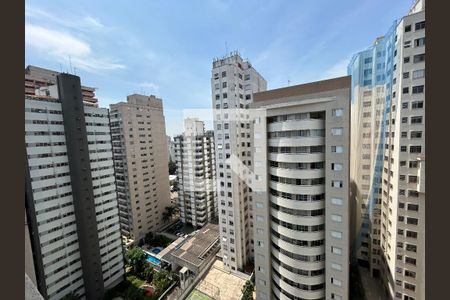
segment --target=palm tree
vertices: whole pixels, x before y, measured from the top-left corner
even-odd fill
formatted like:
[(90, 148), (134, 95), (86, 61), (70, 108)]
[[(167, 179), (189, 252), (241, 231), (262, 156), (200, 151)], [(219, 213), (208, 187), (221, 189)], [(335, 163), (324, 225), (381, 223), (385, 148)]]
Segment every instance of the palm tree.
[(171, 221), (172, 218), (175, 213), (177, 212), (178, 208), (175, 206), (167, 206), (166, 208), (165, 206), (165, 211), (163, 212), (162, 217), (163, 221), (166, 222)]

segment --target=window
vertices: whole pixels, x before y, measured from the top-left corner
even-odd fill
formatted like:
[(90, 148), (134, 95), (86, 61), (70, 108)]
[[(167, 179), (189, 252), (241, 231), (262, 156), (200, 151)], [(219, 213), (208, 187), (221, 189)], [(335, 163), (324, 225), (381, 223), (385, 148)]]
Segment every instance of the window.
[(423, 103), (425, 102), (421, 101), (414, 101), (416, 102), (412, 102), (412, 109), (419, 109), (423, 108)]
[(342, 188), (343, 186), (343, 181), (339, 180), (333, 180), (332, 183), (332, 187), (338, 188)]
[(425, 77), (425, 69), (421, 69), (413, 71), (412, 79), (413, 77), (413, 79), (417, 79)]
[(403, 94), (408, 94), (409, 92), (409, 87), (404, 87), (402, 91)]
[(416, 273), (412, 271), (406, 270), (405, 269), (404, 274), (406, 277), (416, 278)]
[(331, 151), (334, 153), (342, 153), (343, 151), (343, 146), (331, 146)]
[(342, 127), (338, 127), (336, 128), (332, 128), (331, 130), (331, 134), (334, 136), (341, 136), (343, 133), (343, 129)]
[(341, 300), (343, 299), (342, 296), (338, 295), (334, 293), (331, 293), (331, 299), (334, 300)]
[(425, 21), (422, 21), (415, 24), (415, 28), (416, 32), (418, 30), (424, 29), (425, 27)]
[(410, 244), (406, 244), (405, 248), (407, 251), (416, 252), (417, 252), (417, 246), (415, 245)]
[(410, 135), (411, 139), (418, 138), (422, 138), (422, 132), (420, 131), (411, 131)]
[(337, 109), (333, 109), (332, 112), (332, 116), (337, 117), (342, 117), (343, 113), (343, 109), (341, 108)]
[(372, 63), (372, 57), (368, 57), (370, 58), (365, 58), (364, 63), (367, 64)]
[(245, 74), (244, 76), (244, 80), (250, 80), (250, 74)]
[(331, 236), (334, 238), (338, 239), (342, 239), (342, 232), (336, 231), (331, 231)]
[(263, 222), (264, 218), (263, 216), (257, 215), (256, 216), (256, 221), (259, 222)]
[(331, 247), (331, 252), (334, 254), (338, 255), (342, 255), (342, 249), (338, 247), (332, 246)]
[(331, 279), (331, 283), (335, 285), (340, 287), (341, 285), (342, 287), (342, 283), (341, 281), (337, 279), (332, 277)]
[(411, 41), (405, 41), (404, 44), (404, 48), (408, 48), (411, 47)]
[(425, 44), (425, 37), (421, 38), (419, 38), (414, 40), (414, 46), (417, 47), (424, 46)]
[(402, 123), (407, 123), (408, 121), (408, 117), (403, 117), (402, 119)]
[(405, 256), (405, 263), (412, 264), (412, 265), (416, 265), (416, 259), (409, 257)]
[(411, 124), (421, 124), (422, 122), (422, 116), (415, 116), (411, 117)]
[(340, 222), (338, 223), (342, 222), (342, 216), (340, 215), (332, 214), (331, 216), (331, 220), (335, 222)]
[(335, 205), (343, 205), (343, 200), (340, 198), (331, 198), (331, 203)]
[(409, 63), (410, 61), (410, 57), (408, 56), (409, 57), (404, 57), (403, 62), (405, 63)]
[(421, 153), (421, 146), (410, 146), (410, 153)]
[(403, 75), (404, 80), (405, 79), (409, 78), (409, 72), (404, 72)]
[(402, 109), (407, 109), (408, 107), (408, 102), (403, 102), (402, 105)]
[(408, 238), (412, 238), (417, 239), (418, 234), (416, 233), (418, 232), (410, 231), (406, 231), (406, 235)]
[(331, 169), (335, 171), (341, 171), (343, 169), (343, 165), (340, 163), (332, 163), (331, 165)]
[(227, 86), (227, 82), (223, 82), (222, 84), (222, 88), (226, 88)]
[(223, 71), (221, 75), (223, 76), (221, 77), (226, 77), (226, 71)]
[(331, 268), (333, 268), (335, 270), (341, 271), (342, 269), (342, 265), (337, 263), (331, 263)]
[(223, 93), (222, 97), (224, 98), (222, 99), (226, 99), (227, 97), (227, 93)]
[(413, 62), (416, 63), (422, 62), (425, 61), (425, 54), (417, 54), (419, 55), (414, 55)]
[(407, 217), (407, 224), (416, 225), (418, 225), (418, 219), (416, 218)]
[(404, 29), (405, 32), (410, 32), (411, 30), (411, 25), (406, 25)]
[(401, 152), (406, 152), (407, 150), (407, 146), (401, 146), (400, 149)]

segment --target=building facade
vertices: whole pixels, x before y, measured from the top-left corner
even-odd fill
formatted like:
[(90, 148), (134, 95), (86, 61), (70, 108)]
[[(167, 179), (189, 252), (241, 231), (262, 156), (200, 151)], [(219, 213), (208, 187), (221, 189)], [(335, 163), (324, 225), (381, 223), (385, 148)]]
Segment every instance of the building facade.
[(167, 135), (167, 143), (168, 151), (169, 161), (175, 161), (174, 145), (174, 141), (173, 141), (172, 137)]
[[(31, 65), (28, 65), (25, 70), (25, 95), (35, 96), (35, 90), (43, 87), (56, 85), (56, 76), (61, 73), (55, 71)], [(98, 107), (98, 100), (95, 95), (95, 88), (85, 86), (81, 86), (82, 96), (85, 105), (93, 106)]]
[(161, 217), (166, 207), (170, 205), (170, 192), (168, 166), (168, 153), (166, 140), (165, 123), (162, 100), (153, 96), (146, 96), (134, 94), (127, 97), (127, 102), (122, 102), (110, 105), (111, 113), (111, 128), (120, 215), (120, 222), (123, 235), (134, 240), (142, 239), (149, 232), (153, 232), (165, 225)]
[(255, 276), (257, 299), (349, 299), (349, 194), (350, 76), (338, 78), (272, 90), (255, 94), (252, 108), (254, 152), (253, 199), (255, 254)]
[(103, 299), (104, 290), (112, 287), (123, 280), (124, 270), (123, 252), (120, 235), (119, 215), (111, 143), (109, 114), (107, 109), (86, 105), (83, 100), (79, 77), (67, 74), (56, 75), (56, 85), (38, 89), (36, 95), (25, 95), (26, 195), (25, 199), (27, 220), (29, 227), (31, 245), (38, 289), (45, 299), (60, 299), (70, 293), (75, 293), (83, 299)]
[(253, 101), (253, 93), (266, 90), (267, 84), (263, 77), (253, 68), (249, 61), (244, 61), (237, 52), (213, 61), (211, 84), (212, 94), (212, 104), (214, 111), (214, 127), (216, 154), (216, 164), (220, 230), (221, 238), (221, 249), (225, 268), (230, 271), (242, 271), (247, 264), (253, 262), (253, 233), (252, 226), (253, 218), (251, 209), (251, 191), (248, 185), (247, 177), (251, 168), (252, 152), (250, 121), (247, 108)]
[(352, 137), (355, 141), (352, 145), (352, 199), (355, 215), (353, 247), (355, 256), (360, 264), (369, 268), (375, 280), (381, 280), (385, 286), (387, 296), (391, 299), (425, 299), (425, 117), (425, 1), (416, 1), (407, 15), (395, 22), (386, 35), (378, 39), (372, 47), (355, 55), (349, 66), (349, 72), (352, 76)]
[(185, 131), (183, 135), (176, 136), (174, 139), (174, 146), (175, 160), (177, 167), (178, 193), (178, 206), (182, 222), (190, 224), (195, 227), (202, 227), (208, 223), (216, 220), (218, 210), (217, 201), (214, 132), (210, 131), (205, 132), (204, 127), (204, 123), (196, 118), (187, 118), (185, 121)]

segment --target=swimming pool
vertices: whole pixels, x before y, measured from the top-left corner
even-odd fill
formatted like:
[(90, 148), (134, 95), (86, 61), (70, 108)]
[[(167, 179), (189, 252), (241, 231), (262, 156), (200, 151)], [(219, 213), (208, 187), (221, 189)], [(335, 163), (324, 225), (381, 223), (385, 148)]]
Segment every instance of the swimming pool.
[(162, 249), (158, 247), (154, 247), (156, 248), (151, 249), (151, 252), (155, 254), (156, 254), (160, 253)]
[(147, 261), (152, 264), (156, 266), (160, 266), (161, 262), (160, 260), (155, 257), (151, 255), (147, 255)]

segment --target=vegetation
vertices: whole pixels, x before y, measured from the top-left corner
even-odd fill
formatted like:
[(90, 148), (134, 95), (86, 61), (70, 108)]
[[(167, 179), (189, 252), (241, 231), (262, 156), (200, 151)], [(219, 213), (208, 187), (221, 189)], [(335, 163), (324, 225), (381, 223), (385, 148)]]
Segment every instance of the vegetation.
[(161, 294), (174, 282), (173, 275), (171, 272), (165, 270), (161, 270), (159, 271), (154, 274), (152, 283), (155, 288), (155, 294)]
[(131, 274), (133, 274), (137, 276), (140, 276), (144, 271), (146, 266), (148, 266), (147, 262), (146, 261), (147, 255), (141, 248), (137, 247), (133, 247), (125, 253), (125, 258), (127, 265), (131, 267)]
[(253, 293), (255, 285), (254, 285), (253, 281), (249, 280), (248, 279), (242, 289), (242, 292), (243, 294), (241, 299), (244, 300), (252, 300), (253, 298)]
[(177, 171), (176, 163), (172, 161), (172, 160), (171, 158), (168, 164), (169, 170), (169, 174), (172, 175), (176, 175), (176, 169)]
[(171, 221), (173, 216), (176, 212), (177, 211), (177, 207), (175, 206), (169, 206), (165, 207), (165, 210), (162, 215), (162, 219), (164, 223)]
[(151, 232), (147, 233), (144, 239), (145, 244), (156, 247), (167, 247), (171, 242), (172, 244), (173, 240), (163, 235), (155, 235)]
[[(175, 280), (173, 273), (163, 269), (159, 271), (155, 271), (146, 261), (147, 254), (142, 249), (137, 247), (133, 247), (125, 253), (126, 264), (131, 269), (127, 273), (126, 280), (119, 284), (113, 289), (106, 291), (104, 298), (106, 300), (111, 300), (117, 297), (121, 297), (126, 300), (157, 300), (161, 295)], [(154, 294), (151, 296), (147, 296), (144, 288), (140, 287), (146, 284), (151, 285), (154, 289)], [(154, 236), (152, 234), (147, 236), (153, 241), (156, 241), (162, 243), (161, 241), (167, 242), (165, 236)], [(70, 297), (65, 300), (73, 300)]]
[(127, 276), (125, 281), (124, 281), (119, 284), (114, 288), (107, 291), (104, 296), (104, 300), (111, 300), (117, 297), (120, 297), (127, 300), (148, 300), (152, 298), (145, 296), (145, 291), (139, 288), (143, 281), (139, 280), (136, 276)]

